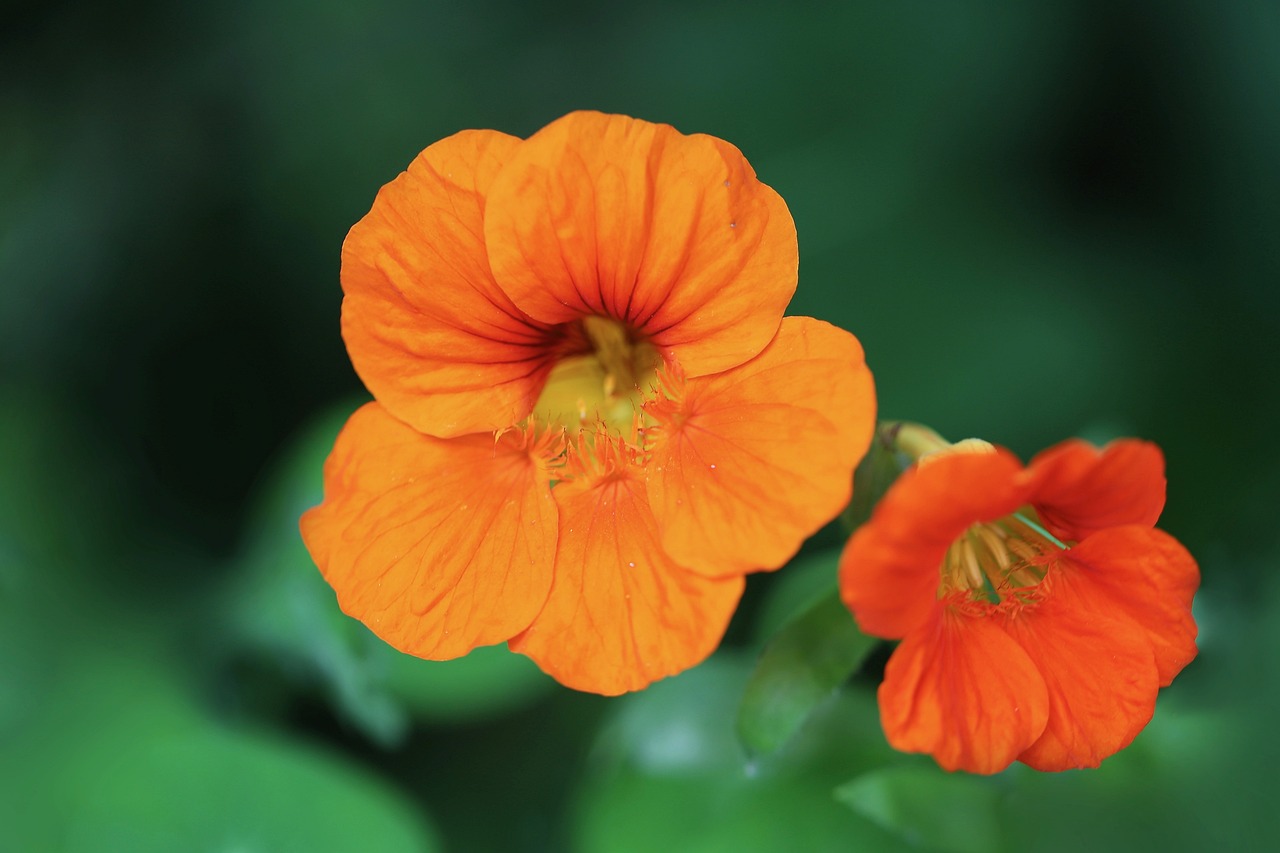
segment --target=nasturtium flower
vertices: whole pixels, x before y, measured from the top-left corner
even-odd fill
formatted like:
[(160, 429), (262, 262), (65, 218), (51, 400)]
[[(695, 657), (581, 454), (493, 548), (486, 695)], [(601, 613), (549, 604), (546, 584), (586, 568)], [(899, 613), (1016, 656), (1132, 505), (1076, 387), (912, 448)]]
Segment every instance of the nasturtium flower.
[(325, 501), (302, 517), (303, 538), (344, 610), (401, 651), (430, 659), (453, 659), (476, 647), (505, 641), (567, 686), (608, 695), (634, 690), (700, 662), (717, 646), (743, 590), (745, 573), (779, 567), (849, 500), (852, 470), (868, 447), (874, 426), (874, 387), (855, 337), (817, 319), (781, 316), (797, 285), (797, 237), (787, 206), (731, 144), (627, 117), (580, 111), (561, 118), (525, 140), (494, 131), (464, 131), (432, 145), (381, 192), (344, 242), (342, 332), (353, 366), (374, 398), (350, 417), (324, 467)]
[(1164, 460), (1155, 444), (1121, 439), (1101, 449), (1074, 439), (1041, 453), (1026, 468), (1009, 452), (980, 441), (968, 440), (925, 454), (895, 482), (843, 551), (839, 576), (842, 598), (866, 633), (902, 641), (891, 656), (878, 694), (883, 728), (895, 749), (931, 754), (944, 769), (993, 774), (1017, 760), (1041, 771), (1091, 767), (1128, 745), (1152, 717), (1157, 695), (1197, 653), (1191, 603), (1200, 579), (1197, 564), (1181, 544), (1154, 526), (1165, 502)]

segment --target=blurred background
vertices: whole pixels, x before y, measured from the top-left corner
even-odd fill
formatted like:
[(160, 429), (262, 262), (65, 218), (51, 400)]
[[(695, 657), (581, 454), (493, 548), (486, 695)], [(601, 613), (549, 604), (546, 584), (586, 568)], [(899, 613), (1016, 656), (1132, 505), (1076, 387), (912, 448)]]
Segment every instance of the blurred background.
[[(104, 4), (18, 1), (0, 29), (0, 768), (0, 849), (19, 851), (450, 851), (1276, 849), (1274, 709), (1280, 699), (1280, 589), (1276, 586), (1280, 304), (1280, 7), (1268, 2), (654, 2), (645, 4), (288, 0)], [(1027, 456), (1065, 437), (1145, 436), (1165, 449), (1170, 485), (1164, 526), (1201, 560), (1201, 655), (1162, 696), (1155, 720), (1130, 748), (1096, 770), (1041, 776), (1019, 766), (991, 779), (944, 775), (885, 746), (874, 707), (875, 663), (854, 678), (776, 755), (748, 761), (733, 738), (733, 713), (760, 641), (832, 574), (842, 532), (826, 529), (779, 575), (754, 578), (721, 652), (705, 665), (637, 695), (611, 700), (566, 691), (500, 647), (442, 665), (397, 656), (340, 613), (297, 538), (297, 514), (320, 499), (320, 465), (342, 420), (365, 398), (339, 339), (339, 245), (379, 189), (429, 143), (466, 127), (525, 135), (577, 107), (624, 113), (730, 139), (791, 206), (801, 241), (800, 287), (790, 312), (825, 318), (859, 335), (876, 375), (882, 416), (925, 421), (953, 439), (978, 434)]]

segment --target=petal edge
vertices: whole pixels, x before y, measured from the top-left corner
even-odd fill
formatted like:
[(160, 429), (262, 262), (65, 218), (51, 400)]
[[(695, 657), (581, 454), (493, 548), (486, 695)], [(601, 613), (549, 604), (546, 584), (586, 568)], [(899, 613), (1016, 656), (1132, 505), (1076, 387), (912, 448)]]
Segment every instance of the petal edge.
[(788, 317), (767, 349), (744, 365), (716, 375), (688, 380), (675, 400), (658, 400), (646, 409), (662, 423), (652, 445), (648, 476), (650, 497), (666, 550), (679, 562), (712, 576), (778, 568), (793, 556), (806, 538), (836, 515), (849, 500), (853, 471), (870, 444), (875, 414), (873, 381), (857, 339), (843, 330), (812, 318)]
[(642, 480), (635, 471), (623, 470), (557, 485), (555, 496), (560, 512), (560, 545), (552, 588), (544, 606), (527, 630), (510, 640), (511, 650), (527, 655), (556, 680), (575, 689), (609, 695), (640, 689), (657, 680), (683, 671), (709, 656), (721, 639), (744, 587), (743, 578), (706, 579), (677, 565), (661, 548)]
[(1032, 501), (1045, 527), (1063, 540), (1079, 541), (1098, 531), (1120, 525), (1137, 524), (1153, 527), (1164, 508), (1166, 487), (1163, 454), (1154, 443), (1132, 439), (1117, 440), (1100, 449), (1082, 440), (1072, 439), (1041, 452), (1029, 463), (1027, 476), (1033, 483)]
[(1048, 697), (1043, 678), (1022, 650), (992, 619), (984, 616), (971, 617), (937, 604), (929, 621), (906, 637), (891, 658), (878, 694), (883, 727), (890, 744), (901, 751), (929, 753), (945, 770), (989, 774), (1003, 770), (1042, 734), (1048, 718)]
[(595, 314), (623, 321), (679, 362), (690, 377), (713, 373), (741, 364), (764, 348), (776, 331), (797, 283), (798, 254), (794, 224), (782, 198), (759, 180), (739, 150), (722, 140), (628, 117), (587, 111), (571, 113), (549, 124), (521, 144), (494, 183), (485, 216), (485, 239), (495, 279), (517, 306), (543, 323), (558, 324)]
[(342, 247), (342, 332), (353, 366), (368, 389), (393, 415), (426, 434), (446, 438), (510, 426), (530, 412), (551, 365), (548, 356), (557, 333), (520, 312), (492, 280), (483, 239), (483, 212), (488, 183), (521, 141), (494, 131), (465, 131), (428, 146), (400, 175), (381, 189), (368, 213), (352, 227)]
[(438, 661), (462, 656), (475, 647), (504, 641), (529, 625), (548, 594), (558, 531), (556, 511), (543, 465), (511, 433), (497, 441), (486, 435), (444, 440), (421, 435), (390, 416), (378, 403), (367, 404), (351, 416), (325, 465), (325, 500), (304, 514), (300, 523), (303, 538), (320, 570), (335, 591), (341, 608), (398, 650)]

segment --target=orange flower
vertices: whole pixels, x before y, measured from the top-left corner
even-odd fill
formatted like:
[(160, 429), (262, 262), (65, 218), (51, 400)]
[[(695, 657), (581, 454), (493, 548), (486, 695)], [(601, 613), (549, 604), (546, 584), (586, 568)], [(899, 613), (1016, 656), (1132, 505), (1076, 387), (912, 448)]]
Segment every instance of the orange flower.
[(843, 599), (867, 633), (903, 641), (890, 658), (879, 694), (882, 723), (890, 743), (899, 750), (930, 753), (944, 769), (994, 774), (1016, 759), (1042, 771), (1090, 767), (1129, 744), (1152, 717), (1156, 695), (1197, 653), (1191, 603), (1200, 578), (1195, 561), (1177, 541), (1153, 526), (1164, 505), (1165, 487), (1163, 456), (1155, 445), (1134, 440), (1118, 440), (1100, 451), (1083, 441), (1067, 441), (1037, 456), (1026, 469), (1010, 452), (971, 440), (923, 456), (888, 491), (867, 523), (853, 535), (842, 556), (839, 581)]
[(872, 382), (856, 338), (816, 319), (781, 317), (796, 282), (797, 240), (787, 207), (727, 142), (629, 118), (582, 112), (560, 118), (525, 141), (493, 131), (465, 131), (432, 145), (382, 191), (342, 247), (343, 333), (354, 367), (376, 399), (352, 415), (325, 466), (325, 502), (302, 517), (303, 538), (343, 608), (396, 648), (431, 660), (455, 658), (477, 646), (506, 641), (567, 686), (607, 694), (633, 690), (698, 663), (717, 646), (751, 570), (777, 568), (848, 500), (853, 468), (869, 445), (874, 423)]

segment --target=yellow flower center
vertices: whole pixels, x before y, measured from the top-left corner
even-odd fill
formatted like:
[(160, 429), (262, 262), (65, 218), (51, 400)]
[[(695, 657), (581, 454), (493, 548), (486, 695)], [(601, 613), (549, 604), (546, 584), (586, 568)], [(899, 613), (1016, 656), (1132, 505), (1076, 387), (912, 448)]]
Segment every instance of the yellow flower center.
[(996, 521), (973, 524), (951, 544), (941, 564), (940, 597), (956, 591), (968, 592), (972, 599), (995, 604), (1010, 598), (1027, 601), (1027, 592), (1042, 582), (1051, 554), (1068, 547), (1042, 527), (1034, 510), (1029, 507)]
[(642, 403), (652, 396), (657, 386), (657, 372), (663, 361), (655, 346), (638, 338), (622, 323), (605, 317), (591, 316), (580, 321), (579, 325), (589, 350), (562, 358), (553, 368), (534, 408), (534, 417), (544, 423), (563, 426), (571, 436), (601, 424), (614, 433), (626, 434), (640, 414)]

